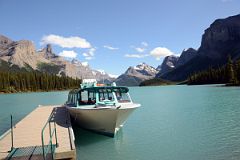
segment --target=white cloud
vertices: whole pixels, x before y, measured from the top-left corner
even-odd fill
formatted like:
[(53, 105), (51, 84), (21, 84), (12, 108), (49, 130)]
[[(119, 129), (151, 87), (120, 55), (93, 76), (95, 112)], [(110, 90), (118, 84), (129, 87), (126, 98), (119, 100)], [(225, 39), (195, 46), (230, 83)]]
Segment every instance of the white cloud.
[(168, 55), (173, 55), (174, 53), (168, 49), (164, 47), (156, 47), (158, 48), (154, 48), (150, 53), (150, 55), (156, 58), (156, 60), (160, 60), (161, 57), (170, 56)]
[(50, 34), (51, 35), (43, 36), (43, 37), (41, 41), (41, 44), (49, 44), (47, 43), (53, 44), (59, 46), (63, 48), (91, 48), (91, 44), (85, 39), (80, 37), (75, 36), (67, 37), (63, 37), (58, 35)]
[(118, 50), (120, 48), (109, 46), (111, 45), (104, 45), (103, 47), (108, 49), (111, 50)]
[(77, 57), (77, 53), (75, 51), (71, 50), (71, 51), (64, 50), (58, 54), (60, 55), (60, 56), (68, 58), (76, 58)]
[(125, 57), (132, 58), (143, 58), (149, 56), (148, 54), (125, 54)]
[(88, 56), (88, 53), (83, 53), (83, 56), (86, 57)]
[(88, 62), (82, 62), (83, 67), (84, 66), (88, 66)]
[(148, 45), (148, 43), (146, 42), (142, 42), (141, 45), (145, 47), (149, 46)]
[(133, 48), (139, 53), (143, 53), (146, 49), (148, 46), (149, 45), (145, 42), (141, 42), (141, 46), (140, 47), (130, 46)]
[(84, 52), (83, 55), (84, 56), (86, 60), (92, 60), (93, 59), (95, 54), (96, 48), (91, 48), (87, 51), (89, 52)]
[(85, 57), (86, 60), (91, 60), (95, 57)]
[(139, 47), (135, 48), (136, 51), (140, 53), (144, 52), (145, 50), (145, 48), (142, 48)]
[(94, 54), (96, 50), (95, 48), (90, 48), (89, 50), (89, 54), (90, 56), (94, 56)]

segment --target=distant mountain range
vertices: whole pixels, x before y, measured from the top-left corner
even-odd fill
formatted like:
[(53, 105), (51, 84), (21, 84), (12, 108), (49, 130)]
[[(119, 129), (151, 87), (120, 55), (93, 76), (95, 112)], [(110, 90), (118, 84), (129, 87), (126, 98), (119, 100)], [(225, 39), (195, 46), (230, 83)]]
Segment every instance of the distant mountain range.
[(118, 85), (122, 85), (135, 86), (139, 85), (142, 82), (148, 80), (153, 79), (157, 77), (161, 77), (170, 72), (175, 70), (178, 67), (183, 65), (190, 61), (193, 57), (195, 57), (197, 51), (191, 48), (188, 49), (183, 51), (180, 57), (172, 55), (170, 56), (166, 56), (163, 61), (162, 64), (155, 68), (145, 63), (142, 63), (134, 67), (129, 67), (125, 73), (121, 75), (115, 80)]
[(184, 81), (192, 74), (207, 69), (211, 67), (215, 68), (226, 64), (228, 56), (231, 56), (234, 61), (240, 58), (240, 15), (237, 15), (222, 19), (215, 20), (205, 31), (202, 37), (201, 46), (196, 50), (192, 48), (183, 50), (180, 57), (172, 55), (165, 57), (161, 65), (155, 68), (150, 65), (143, 63), (133, 67), (129, 67), (125, 72), (115, 79), (106, 73), (92, 69), (88, 65), (84, 65), (79, 61), (75, 59), (68, 61), (54, 53), (50, 44), (49, 44), (44, 48), (36, 52), (33, 42), (26, 40), (14, 41), (4, 36), (0, 35), (0, 70), (16, 70), (21, 69), (28, 70), (35, 70), (60, 75), (58, 76), (65, 75), (70, 77), (87, 78), (94, 78), (99, 81), (103, 80), (110, 82), (115, 81), (118, 85), (133, 86), (137, 85), (146, 80), (155, 79), (162, 79), (170, 81)]
[[(138, 67), (129, 67), (127, 71), (115, 80), (120, 84), (133, 85), (138, 85), (143, 81), (155, 78), (163, 80), (161, 79), (172, 81), (178, 81), (178, 82), (186, 80), (191, 74), (208, 69), (210, 67), (215, 68), (226, 64), (229, 55), (234, 61), (240, 58), (240, 15), (236, 15), (223, 19), (219, 19), (214, 21), (205, 31), (202, 37), (201, 46), (196, 50), (192, 48), (187, 49), (182, 51), (180, 57), (175, 56), (173, 55), (165, 57), (161, 65), (159, 65), (154, 71), (154, 68), (145, 64), (144, 65), (141, 70), (134, 69)], [(149, 70), (143, 69), (148, 67), (152, 68), (153, 72), (149, 72)]]
[(79, 61), (75, 59), (71, 61), (66, 60), (62, 57), (59, 56), (54, 53), (50, 44), (46, 45), (46, 47), (40, 50), (36, 51), (34, 44), (30, 41), (26, 40), (14, 41), (0, 34), (0, 70), (5, 70), (9, 71), (14, 70), (14, 71), (21, 70), (27, 70), (25, 71), (36, 70), (41, 72), (45, 72), (58, 75), (63, 77), (63, 75), (75, 78), (94, 78), (101, 82), (104, 78), (105, 81), (111, 81), (115, 78), (110, 77), (107, 73), (91, 69), (89, 65), (84, 65)]
[(196, 72), (208, 69), (210, 67), (216, 68), (216, 67), (224, 65), (227, 61), (227, 57), (230, 56), (234, 61), (240, 58), (240, 15), (235, 15), (237, 16), (232, 16), (225, 19), (220, 19), (216, 20), (211, 24), (209, 28), (206, 29), (202, 37), (201, 45), (199, 50), (189, 49), (180, 56), (179, 61), (183, 55), (189, 60), (183, 61), (172, 70), (162, 75), (160, 73), (156, 76), (165, 79), (175, 81), (181, 81), (187, 79), (188, 76)]

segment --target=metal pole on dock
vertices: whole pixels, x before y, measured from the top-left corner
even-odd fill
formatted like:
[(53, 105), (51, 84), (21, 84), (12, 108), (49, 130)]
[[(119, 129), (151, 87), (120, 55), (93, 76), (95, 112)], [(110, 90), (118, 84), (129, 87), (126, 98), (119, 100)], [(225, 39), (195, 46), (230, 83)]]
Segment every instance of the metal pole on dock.
[(12, 119), (13, 119), (11, 114), (11, 142), (12, 140), (11, 152), (13, 149), (13, 124)]
[(54, 121), (55, 134), (56, 146), (57, 148), (58, 146), (57, 133), (56, 126), (56, 121)]

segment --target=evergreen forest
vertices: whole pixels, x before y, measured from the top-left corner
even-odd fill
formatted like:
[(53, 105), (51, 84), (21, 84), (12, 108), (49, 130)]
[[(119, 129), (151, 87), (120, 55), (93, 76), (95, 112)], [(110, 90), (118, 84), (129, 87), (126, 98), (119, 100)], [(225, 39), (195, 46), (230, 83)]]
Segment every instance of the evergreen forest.
[(77, 88), (80, 86), (81, 80), (76, 78), (76, 79), (71, 78), (66, 76), (61, 76), (61, 77), (56, 75), (45, 73), (35, 71), (31, 72), (14, 72), (0, 71), (0, 92), (6, 93), (17, 92), (24, 92), (33, 91), (31, 92), (40, 91), (45, 91), (60, 90), (64, 90), (68, 89)]
[(199, 72), (191, 75), (191, 76), (188, 77), (188, 79), (187, 83), (190, 85), (212, 84), (225, 84), (231, 86), (236, 86), (240, 85), (240, 60), (238, 60), (235, 62), (234, 63), (231, 59), (229, 56), (227, 64), (223, 66), (215, 68), (210, 67), (208, 70)]

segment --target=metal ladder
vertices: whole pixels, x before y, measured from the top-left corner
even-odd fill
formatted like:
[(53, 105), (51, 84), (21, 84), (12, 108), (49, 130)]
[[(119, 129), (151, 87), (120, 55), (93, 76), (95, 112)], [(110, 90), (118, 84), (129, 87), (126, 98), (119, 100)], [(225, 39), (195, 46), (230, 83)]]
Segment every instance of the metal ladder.
[[(58, 146), (57, 135), (56, 124), (56, 120), (55, 122), (54, 117), (56, 112), (54, 108), (50, 115), (41, 132), (42, 148), (43, 159), (46, 160), (50, 159), (54, 159), (54, 156), (55, 150)], [(44, 135), (45, 131), (47, 127), (48, 125), (49, 131), (49, 140), (47, 144), (45, 144)], [(53, 144), (53, 139), (55, 136), (55, 144)]]
[[(4, 135), (0, 137), (0, 139), (5, 137), (7, 134), (11, 133), (11, 148), (8, 155), (6, 159), (8, 160), (13, 159), (19, 158), (22, 157), (26, 157), (23, 159), (27, 159), (29, 160), (32, 158), (37, 156), (39, 160), (40, 159), (47, 160), (54, 159), (54, 157), (55, 149), (58, 147), (57, 138), (56, 122), (54, 120), (54, 116), (55, 110), (53, 110), (50, 115), (42, 130), (41, 131), (41, 136), (42, 146), (32, 146), (28, 147), (16, 148), (14, 146), (14, 132), (13, 117), (11, 114), (11, 124), (10, 128)], [(46, 128), (49, 128), (49, 139), (48, 143), (45, 143), (44, 137), (46, 138), (45, 136)], [(55, 137), (55, 143), (54, 145), (53, 140)]]

